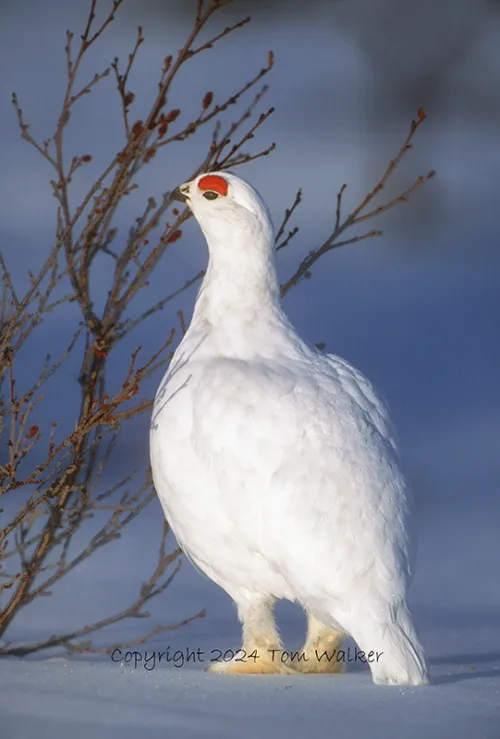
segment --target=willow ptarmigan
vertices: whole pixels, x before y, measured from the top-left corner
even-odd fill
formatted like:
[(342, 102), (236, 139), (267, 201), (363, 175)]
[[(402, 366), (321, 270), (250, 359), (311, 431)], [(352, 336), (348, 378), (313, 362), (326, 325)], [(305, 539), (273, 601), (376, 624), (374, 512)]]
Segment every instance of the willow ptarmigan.
[[(428, 683), (426, 662), (405, 599), (412, 571), (411, 495), (403, 475), (387, 409), (365, 377), (338, 356), (321, 354), (301, 340), (283, 312), (275, 267), (273, 228), (268, 208), (253, 187), (235, 175), (225, 172), (199, 176), (177, 189), (177, 197), (190, 207), (208, 242), (209, 265), (197, 298), (190, 326), (177, 349), (155, 398), (150, 439), (154, 484), (165, 513), (181, 547), (198, 568), (228, 593), (236, 604), (243, 634), (242, 650), (230, 661), (212, 665), (211, 670), (230, 674), (253, 673), (339, 672), (342, 662), (317, 659), (323, 652), (340, 648), (344, 635), (350, 635), (364, 653), (376, 684), (415, 685)], [(307, 611), (308, 631), (301, 658), (295, 664), (280, 658), (282, 647), (273, 614), (275, 599), (295, 600)]]

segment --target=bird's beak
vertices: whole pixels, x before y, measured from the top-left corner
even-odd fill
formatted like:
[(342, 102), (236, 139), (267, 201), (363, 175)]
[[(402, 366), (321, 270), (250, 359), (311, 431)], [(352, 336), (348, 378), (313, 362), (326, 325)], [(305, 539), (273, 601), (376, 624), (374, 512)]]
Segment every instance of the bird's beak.
[(189, 204), (189, 193), (190, 183), (184, 183), (173, 190), (171, 194), (172, 199), (180, 202)]

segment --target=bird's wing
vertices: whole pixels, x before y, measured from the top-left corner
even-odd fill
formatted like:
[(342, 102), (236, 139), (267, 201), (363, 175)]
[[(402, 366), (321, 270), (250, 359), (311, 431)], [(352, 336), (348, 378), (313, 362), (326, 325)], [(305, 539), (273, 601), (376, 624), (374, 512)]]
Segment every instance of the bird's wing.
[(334, 372), (344, 392), (348, 394), (359, 407), (367, 416), (375, 428), (391, 445), (398, 456), (398, 442), (396, 430), (391, 419), (387, 403), (374, 388), (365, 376), (346, 361), (329, 353), (325, 358)]

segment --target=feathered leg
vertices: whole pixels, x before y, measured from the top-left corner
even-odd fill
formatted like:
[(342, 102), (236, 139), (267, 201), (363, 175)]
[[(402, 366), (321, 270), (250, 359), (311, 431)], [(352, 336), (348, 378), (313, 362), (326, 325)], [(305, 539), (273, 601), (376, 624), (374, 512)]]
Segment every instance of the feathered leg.
[[(275, 599), (259, 595), (237, 602), (239, 619), (242, 623), (243, 642), (241, 650), (237, 651), (231, 660), (214, 662), (208, 667), (209, 671), (221, 674), (296, 674), (295, 670), (288, 665), (287, 654), (283, 655), (281, 640), (275, 624), (273, 611)], [(282, 654), (285, 658), (282, 662)]]
[(342, 662), (337, 660), (336, 656), (344, 638), (344, 632), (331, 628), (318, 619), (307, 610), (308, 623), (306, 640), (298, 658), (292, 662), (294, 668), (302, 673), (313, 674), (327, 674), (343, 672), (344, 667)]

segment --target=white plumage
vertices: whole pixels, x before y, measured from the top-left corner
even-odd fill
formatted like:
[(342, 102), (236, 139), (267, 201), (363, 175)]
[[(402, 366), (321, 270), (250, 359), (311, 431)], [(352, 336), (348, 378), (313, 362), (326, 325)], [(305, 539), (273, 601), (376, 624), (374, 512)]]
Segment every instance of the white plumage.
[[(167, 518), (182, 548), (194, 563), (235, 600), (243, 627), (243, 651), (235, 661), (214, 665), (219, 672), (337, 672), (342, 664), (318, 659), (324, 649), (339, 649), (344, 632), (350, 634), (365, 653), (375, 682), (390, 684), (426, 684), (428, 668), (406, 604), (406, 590), (412, 575), (413, 556), (410, 532), (411, 496), (401, 470), (394, 434), (386, 408), (364, 376), (338, 357), (319, 353), (301, 340), (281, 309), (274, 259), (273, 229), (268, 209), (256, 191), (242, 179), (226, 172), (199, 176), (179, 189), (202, 229), (209, 246), (209, 264), (188, 330), (176, 351), (156, 396), (151, 427), (151, 459), (155, 485)], [(306, 610), (309, 619), (303, 659), (294, 664), (280, 661), (282, 647), (272, 613), (274, 600), (282, 598), (299, 602)]]

